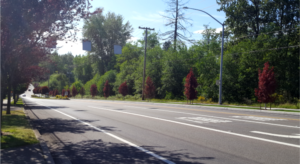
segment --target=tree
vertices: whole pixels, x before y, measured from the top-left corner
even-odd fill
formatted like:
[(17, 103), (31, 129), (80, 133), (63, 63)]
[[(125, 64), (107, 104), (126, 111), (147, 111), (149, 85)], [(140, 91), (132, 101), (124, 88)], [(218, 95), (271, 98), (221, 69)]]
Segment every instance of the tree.
[(74, 85), (72, 88), (72, 95), (74, 98), (77, 94), (77, 90)]
[(81, 97), (82, 99), (85, 94), (85, 91), (84, 87), (81, 87), (79, 94), (81, 95)]
[(94, 84), (92, 84), (90, 90), (90, 94), (92, 95), (93, 99), (94, 97), (97, 93), (97, 86)]
[(62, 91), (61, 95), (64, 96), (65, 96), (65, 89), (62, 89)]
[(258, 103), (259, 102), (265, 103), (265, 110), (266, 108), (266, 103), (270, 103), (274, 101), (273, 97), (271, 96), (274, 92), (275, 94), (276, 86), (276, 81), (274, 72), (274, 68), (273, 66), (270, 70), (269, 68), (269, 64), (270, 63), (266, 62), (262, 71), (259, 68), (258, 73), (259, 80), (258, 87), (258, 88), (255, 89), (255, 94), (258, 99)]
[(146, 98), (150, 99), (155, 97), (155, 90), (156, 90), (154, 85), (150, 77), (148, 75), (146, 82), (145, 90), (145, 94)]
[(44, 94), (49, 93), (49, 88), (47, 86), (43, 86), (42, 88), (41, 86), (41, 92), (39, 93)]
[(192, 70), (192, 68), (191, 68), (189, 73), (186, 78), (185, 87), (185, 95), (187, 98), (187, 100), (192, 100), (197, 98), (197, 93), (196, 88), (198, 84), (197, 85), (197, 81)]
[(124, 23), (124, 18), (120, 15), (118, 15), (112, 12), (109, 12), (105, 15), (99, 13), (85, 20), (83, 30), (83, 36), (91, 41), (93, 46), (91, 51), (94, 52), (94, 61), (99, 62), (98, 66), (101, 66), (98, 73), (103, 74), (108, 71), (114, 68), (115, 62), (114, 48), (114, 44), (118, 44), (124, 47), (126, 40), (130, 39), (133, 29), (129, 23), (129, 22)]
[(71, 93), (69, 87), (67, 90), (67, 96), (70, 97), (71, 97)]
[(122, 83), (119, 88), (119, 93), (122, 94), (123, 98), (124, 97), (128, 94), (128, 88), (126, 82), (126, 81)]
[(105, 98), (109, 97), (110, 86), (108, 82), (108, 80), (106, 80), (103, 90), (103, 93)]
[[(166, 36), (167, 37), (163, 40), (168, 40), (168, 41), (172, 40), (174, 45), (174, 50), (176, 50), (177, 46), (177, 41), (179, 41), (183, 43), (183, 41), (193, 42), (194, 41), (185, 36), (185, 34), (190, 34), (190, 37), (192, 33), (188, 31), (184, 24), (188, 24), (186, 25), (191, 26), (193, 25), (189, 22), (191, 20), (190, 19), (185, 17), (185, 15), (183, 12), (183, 8), (186, 4), (188, 2), (184, 2), (184, 0), (169, 0), (165, 3), (167, 3), (169, 7), (165, 12), (169, 15), (163, 15), (164, 18), (167, 19), (167, 23), (164, 25), (173, 28), (173, 30), (168, 31), (161, 34), (162, 36)], [(181, 32), (182, 30), (183, 34), (179, 33), (180, 30)]]
[[(103, 11), (99, 9), (92, 13), (88, 13), (87, 9), (91, 7), (89, 0), (85, 1), (79, 0), (67, 0), (69, 1), (46, 0), (31, 1), (17, 0), (13, 1), (9, 0), (1, 0), (1, 76), (2, 74), (1, 80), (3, 79), (8, 82), (2, 84), (7, 85), (8, 91), (8, 99), (7, 114), (10, 114), (10, 94), (12, 89), (12, 85), (15, 82), (22, 84), (23, 81), (15, 80), (22, 76), (27, 77), (28, 81), (24, 83), (29, 83), (33, 78), (37, 78), (47, 72), (38, 65), (41, 61), (48, 60), (48, 55), (52, 47), (56, 45), (56, 39), (76, 39), (76, 22), (82, 18), (86, 18), (93, 14), (101, 12)], [(73, 28), (75, 32), (67, 32)]]

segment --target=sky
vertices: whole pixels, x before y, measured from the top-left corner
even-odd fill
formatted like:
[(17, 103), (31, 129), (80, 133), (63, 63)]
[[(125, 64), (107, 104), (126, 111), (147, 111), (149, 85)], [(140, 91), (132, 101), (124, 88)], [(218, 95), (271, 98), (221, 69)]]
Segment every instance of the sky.
[[(124, 19), (124, 23), (128, 21), (130, 23), (134, 30), (132, 33), (131, 41), (135, 41), (139, 39), (143, 38), (143, 34), (144, 30), (138, 28), (139, 26), (144, 27), (154, 28), (156, 32), (165, 32), (172, 29), (164, 26), (164, 24), (167, 21), (160, 15), (166, 15), (165, 10), (168, 9), (167, 0), (151, 0), (153, 1), (139, 0), (94, 0), (90, 2), (94, 8), (90, 9), (91, 12), (100, 7), (104, 9), (103, 13), (104, 15), (108, 12), (113, 12), (117, 14), (122, 15)], [(191, 38), (199, 41), (202, 37), (201, 33), (204, 28), (203, 24), (204, 25), (209, 25), (209, 27), (216, 29), (218, 32), (222, 30), (222, 26), (212, 18), (206, 14), (198, 11), (187, 9), (185, 12), (187, 18), (191, 19), (192, 26), (188, 26), (187, 28), (192, 34)], [(186, 5), (187, 7), (199, 9), (206, 11), (214, 17), (221, 22), (224, 22), (226, 17), (225, 12), (216, 10), (220, 7), (216, 2), (216, 0), (190, 0)], [(82, 50), (82, 44), (80, 40), (82, 36), (80, 32), (78, 35), (78, 42), (74, 42), (58, 41), (56, 51), (60, 54), (65, 54), (70, 52), (74, 55), (84, 55), (88, 52)], [(79, 23), (78, 28), (83, 28), (83, 19)]]

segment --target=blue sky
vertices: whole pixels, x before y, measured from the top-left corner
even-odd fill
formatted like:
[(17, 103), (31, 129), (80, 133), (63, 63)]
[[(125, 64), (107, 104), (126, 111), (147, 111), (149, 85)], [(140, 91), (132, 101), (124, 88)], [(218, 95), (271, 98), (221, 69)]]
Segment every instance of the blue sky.
[[(132, 40), (134, 41), (142, 38), (143, 30), (139, 29), (138, 26), (154, 28), (156, 32), (164, 32), (170, 30), (170, 28), (165, 27), (164, 24), (167, 21), (160, 15), (163, 14), (168, 7), (164, 0), (154, 0), (150, 1), (140, 0), (94, 0), (91, 1), (93, 8), (89, 10), (92, 11), (99, 7), (104, 8), (104, 15), (108, 12), (113, 12), (122, 15), (125, 21), (129, 21), (132, 26), (134, 30), (132, 34)], [(193, 33), (192, 38), (196, 40), (201, 40), (201, 34), (197, 34), (204, 29), (203, 25), (208, 24), (212, 28), (218, 29), (217, 31), (221, 30), (221, 25), (213, 19), (204, 13), (198, 11), (192, 10), (185, 10), (186, 17), (191, 19), (192, 26), (187, 29)], [(219, 5), (217, 5), (216, 0), (190, 0), (185, 6), (193, 8), (201, 9), (209, 13), (221, 22), (225, 21), (225, 12), (218, 12)], [(64, 54), (70, 52), (74, 55), (85, 54), (87, 53), (82, 50), (82, 44), (80, 41), (76, 42), (71, 42), (65, 43), (65, 41), (58, 41), (58, 45), (59, 49), (57, 49), (59, 54)], [(83, 24), (83, 20), (79, 24), (79, 28), (82, 28)], [(78, 38), (82, 40), (82, 35), (78, 33)]]

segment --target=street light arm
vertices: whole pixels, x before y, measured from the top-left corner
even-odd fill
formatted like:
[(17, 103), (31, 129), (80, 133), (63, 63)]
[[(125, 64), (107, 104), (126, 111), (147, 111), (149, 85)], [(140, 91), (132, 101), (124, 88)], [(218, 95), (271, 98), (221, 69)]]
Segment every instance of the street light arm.
[(224, 24), (219, 21), (211, 15), (208, 13), (202, 10), (193, 8), (185, 7), (182, 8), (185, 9), (190, 9), (200, 11), (205, 13), (211, 17), (223, 26)]

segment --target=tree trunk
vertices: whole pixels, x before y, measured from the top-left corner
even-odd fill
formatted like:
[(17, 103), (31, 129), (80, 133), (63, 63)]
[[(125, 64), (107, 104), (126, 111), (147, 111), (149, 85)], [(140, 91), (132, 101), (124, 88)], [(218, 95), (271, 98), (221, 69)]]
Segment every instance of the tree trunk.
[(2, 117), (3, 103), (3, 94), (4, 90), (3, 89), (4, 87), (3, 86), (4, 82), (2, 81), (1, 80), (2, 80), (0, 76), (0, 135), (1, 137), (2, 135), (2, 130), (1, 132), (2, 128), (1, 129), (2, 125)]
[(11, 97), (11, 89), (10, 76), (8, 79), (8, 89), (7, 94), (8, 96), (7, 99), (8, 97), (7, 104), (6, 114), (11, 114), (10, 111)]
[(177, 27), (178, 29), (177, 25), (178, 21), (177, 23), (178, 19), (178, 0), (176, 0), (176, 10), (175, 8), (176, 11), (175, 22), (174, 37), (174, 51), (176, 50), (176, 46), (177, 42), (176, 44), (177, 40)]
[(260, 104), (260, 111), (261, 109), (261, 102)]
[(14, 105), (16, 105), (16, 96), (14, 88), (13, 90), (13, 95)]

